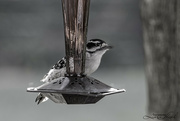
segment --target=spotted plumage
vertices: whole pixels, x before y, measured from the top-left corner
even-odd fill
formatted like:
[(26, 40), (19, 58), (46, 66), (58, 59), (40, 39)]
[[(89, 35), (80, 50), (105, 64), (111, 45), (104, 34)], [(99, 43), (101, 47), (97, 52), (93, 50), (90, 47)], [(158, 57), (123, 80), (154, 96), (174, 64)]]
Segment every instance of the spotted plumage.
[(63, 58), (56, 63), (52, 68), (53, 69), (60, 69), (66, 66), (66, 61), (65, 57)]

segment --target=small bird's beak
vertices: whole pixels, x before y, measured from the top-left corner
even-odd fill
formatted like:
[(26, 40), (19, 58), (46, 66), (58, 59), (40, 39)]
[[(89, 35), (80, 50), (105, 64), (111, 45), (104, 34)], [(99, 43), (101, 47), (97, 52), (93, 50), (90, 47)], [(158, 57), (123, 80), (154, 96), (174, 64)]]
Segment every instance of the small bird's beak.
[(109, 50), (113, 48), (113, 46), (109, 46), (108, 44), (104, 44), (103, 47), (102, 47), (98, 50)]
[(108, 49), (109, 50), (113, 48), (113, 46), (106, 45), (105, 47), (104, 45), (104, 49)]
[(106, 48), (111, 49), (113, 48), (113, 46), (109, 46)]

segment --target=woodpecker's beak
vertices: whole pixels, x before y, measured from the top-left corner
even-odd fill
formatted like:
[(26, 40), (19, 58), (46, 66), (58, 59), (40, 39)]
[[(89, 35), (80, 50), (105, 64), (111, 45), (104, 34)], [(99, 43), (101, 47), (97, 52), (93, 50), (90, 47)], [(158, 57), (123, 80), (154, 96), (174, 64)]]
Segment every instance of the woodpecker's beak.
[(107, 46), (107, 49), (112, 49), (114, 47), (112, 46)]
[(101, 49), (108, 50), (109, 50), (113, 48), (113, 46), (106, 45)]
[(109, 50), (113, 48), (113, 46), (109, 46), (108, 44), (104, 44), (100, 47), (102, 48), (97, 49), (101, 51), (103, 50), (104, 51), (105, 50)]

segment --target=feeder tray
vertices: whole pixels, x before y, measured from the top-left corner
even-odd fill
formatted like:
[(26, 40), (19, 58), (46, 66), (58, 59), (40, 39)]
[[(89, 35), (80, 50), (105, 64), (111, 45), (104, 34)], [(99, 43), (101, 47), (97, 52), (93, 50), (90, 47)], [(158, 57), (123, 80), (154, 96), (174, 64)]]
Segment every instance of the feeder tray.
[(125, 89), (121, 89), (121, 90), (113, 88), (91, 77), (85, 76), (83, 77), (60, 77), (52, 81), (53, 82), (46, 83), (38, 87), (34, 88), (32, 87), (27, 89), (28, 92), (38, 92), (42, 93), (50, 99), (56, 103), (78, 104), (92, 104), (97, 102), (105, 96), (108, 95), (125, 92)]

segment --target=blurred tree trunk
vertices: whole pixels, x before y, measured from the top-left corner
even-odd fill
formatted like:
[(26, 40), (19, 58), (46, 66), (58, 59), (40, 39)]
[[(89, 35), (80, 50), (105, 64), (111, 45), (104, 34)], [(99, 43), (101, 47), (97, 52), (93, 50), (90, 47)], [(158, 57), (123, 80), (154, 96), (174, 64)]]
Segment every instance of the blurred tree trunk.
[[(180, 121), (180, 1), (178, 0), (141, 0), (141, 12), (143, 25), (144, 45), (146, 61), (146, 75), (148, 83), (148, 94), (149, 102), (148, 110), (150, 115), (154, 113), (164, 113), (166, 114), (171, 111), (175, 113), (179, 112), (175, 117), (170, 120), (173, 121)], [(167, 121), (171, 119), (165, 118), (163, 119)], [(157, 120), (157, 118), (152, 121)]]

